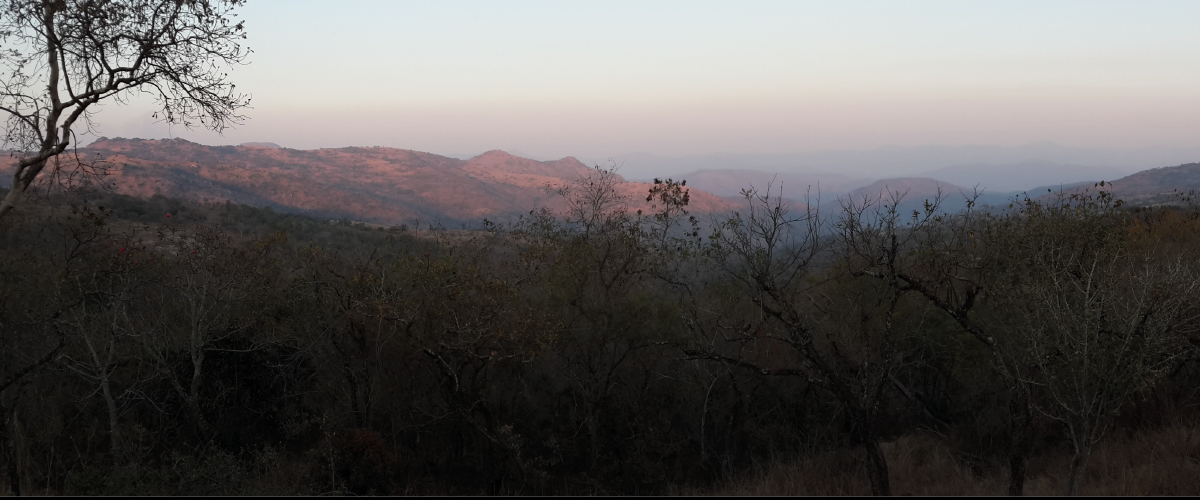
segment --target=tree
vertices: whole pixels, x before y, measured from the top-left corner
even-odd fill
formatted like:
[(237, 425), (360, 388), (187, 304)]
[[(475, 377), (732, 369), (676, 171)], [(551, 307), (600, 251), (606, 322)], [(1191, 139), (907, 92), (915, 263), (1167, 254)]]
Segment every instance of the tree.
[(992, 321), (1008, 330), (1011, 355), (1019, 375), (1037, 389), (1033, 405), (1042, 414), (1065, 425), (1073, 453), (1065, 494), (1076, 494), (1094, 444), (1104, 437), (1109, 421), (1133, 395), (1160, 380), (1188, 351), (1187, 337), (1194, 332), (1197, 320), (1192, 302), (1198, 287), (1190, 259), (1153, 241), (1138, 242), (1131, 238), (1127, 222), (1110, 192), (1100, 192), (1095, 197), (1075, 195), (1056, 205), (1027, 200), (1021, 212), (996, 223), (987, 234), (993, 245), (1002, 246), (1007, 279), (994, 280), (989, 294), (984, 297), (998, 317)]
[[(885, 398), (902, 358), (896, 347), (898, 331), (895, 314), (907, 290), (867, 280), (857, 280), (864, 255), (856, 252), (862, 247), (898, 246), (896, 239), (885, 237), (896, 233), (898, 196), (892, 198), (892, 210), (879, 209), (873, 222), (864, 222), (862, 212), (876, 205), (847, 206), (831, 243), (817, 210), (810, 205), (794, 216), (781, 195), (771, 196), (769, 185), (766, 195), (753, 190), (743, 191), (749, 210), (735, 213), (720, 225), (713, 239), (709, 257), (718, 271), (757, 308), (757, 318), (746, 320), (731, 319), (732, 326), (722, 326), (719, 320), (713, 332), (704, 332), (698, 322), (691, 325), (699, 334), (701, 347), (683, 349), (690, 359), (718, 361), (769, 377), (798, 377), (834, 396), (849, 425), (851, 441), (866, 451), (868, 478), (873, 495), (891, 496), (888, 466), (880, 443), (883, 436), (882, 420), (888, 409)], [(739, 347), (736, 356), (716, 352), (718, 337)], [(791, 363), (781, 363), (770, 354), (781, 346), (792, 351)], [(758, 360), (748, 359), (749, 350), (757, 355)], [(849, 267), (852, 273), (844, 273), (840, 267)], [(840, 264), (833, 266), (822, 265), (830, 261)]]
[[(119, 383), (121, 366), (130, 360), (129, 351), (136, 349), (130, 341), (134, 333), (122, 319), (128, 316), (128, 311), (137, 296), (144, 292), (154, 274), (142, 272), (148, 266), (138, 266), (129, 258), (139, 251), (135, 233), (121, 235), (112, 233), (100, 217), (106, 217), (103, 212), (89, 220), (85, 215), (94, 215), (86, 210), (82, 229), (73, 231), (77, 241), (85, 242), (94, 247), (102, 247), (108, 242), (109, 251), (90, 252), (94, 257), (88, 266), (71, 273), (63, 273), (60, 295), (71, 298), (72, 307), (64, 311), (57, 322), (56, 328), (67, 333), (68, 342), (63, 353), (58, 356), (58, 362), (98, 389), (94, 392), (103, 398), (108, 416), (110, 459), (116, 466), (124, 465), (125, 459), (120, 420), (123, 403), (135, 391), (130, 386), (118, 394), (115, 388)], [(110, 251), (119, 243), (120, 250)], [(112, 238), (120, 238), (117, 244)]]
[(240, 244), (234, 242), (224, 233), (211, 227), (201, 227), (192, 232), (165, 230), (158, 236), (156, 248), (130, 258), (140, 258), (142, 267), (154, 267), (156, 286), (145, 298), (141, 310), (131, 312), (124, 320), (126, 329), (137, 333), (135, 339), (174, 391), (200, 437), (210, 437), (211, 425), (204, 412), (202, 390), (208, 377), (205, 366), (206, 357), (212, 352), (248, 352), (261, 347), (253, 345), (231, 348), (238, 340), (247, 338), (270, 311), (264, 304), (280, 273), (271, 253), (283, 243), (283, 236), (278, 234)]
[[(1009, 478), (1008, 493), (1015, 496), (1023, 495), (1026, 465), (1032, 449), (1032, 404), (1029, 381), (1021, 377), (1004, 328), (978, 318), (979, 298), (996, 280), (1002, 280), (1012, 268), (1003, 265), (1003, 247), (991, 244), (993, 239), (975, 236), (989, 234), (987, 229), (998, 221), (988, 210), (975, 210), (976, 195), (967, 197), (967, 209), (955, 214), (942, 214), (941, 202), (945, 199), (940, 192), (931, 200), (926, 200), (923, 211), (913, 211), (911, 224), (890, 226), (878, 240), (894, 244), (859, 246), (864, 265), (856, 269), (857, 273), (875, 278), (900, 290), (916, 292), (948, 315), (984, 347), (1000, 380), (1006, 385), (1010, 414)], [(854, 218), (865, 220), (865, 214), (851, 213), (845, 226), (855, 226)], [(893, 204), (892, 220), (897, 217)]]
[[(553, 350), (561, 365), (562, 378), (580, 399), (581, 430), (586, 425), (589, 439), (589, 469), (595, 469), (602, 454), (605, 411), (621, 381), (621, 370), (636, 352), (651, 346), (643, 330), (652, 324), (654, 301), (643, 295), (648, 272), (653, 264), (648, 245), (653, 236), (645, 227), (648, 218), (639, 211), (632, 214), (628, 208), (630, 200), (621, 194), (621, 179), (614, 170), (597, 167), (590, 174), (555, 190), (567, 207), (561, 219), (548, 209), (534, 212), (518, 226), (516, 235), (530, 246), (524, 257), (544, 269), (545, 298), (553, 310), (562, 310), (565, 334), (555, 340)], [(666, 203), (670, 194), (651, 191), (647, 201), (658, 193)]]
[(125, 102), (136, 94), (152, 94), (160, 111), (154, 115), (165, 122), (190, 128), (198, 124), (219, 132), (243, 118), (238, 112), (249, 105), (249, 96), (238, 93), (221, 68), (243, 63), (251, 51), (241, 44), (245, 37), (243, 22), (235, 22), (234, 9), (244, 4), (244, 0), (8, 0), (0, 5), (0, 59), (5, 68), (0, 80), (0, 107), (7, 115), (3, 138), (5, 147), (18, 151), (11, 189), (0, 203), (0, 218), (9, 213), (48, 164), (57, 165), (59, 156), (67, 150), (80, 126), (89, 131), (95, 106), (102, 101)]
[(924, 214), (914, 213), (914, 224), (891, 237), (910, 238), (911, 245), (879, 246), (881, 253), (861, 272), (889, 282), (898, 289), (916, 291), (942, 310), (985, 347), (1008, 391), (1011, 416), (1009, 494), (1022, 495), (1027, 461), (1033, 446), (1033, 420), (1041, 415), (1064, 424), (1074, 453), (1067, 483), (1067, 494), (1075, 494), (1093, 445), (1103, 437), (1109, 420), (1130, 397), (1159, 380), (1187, 352), (1186, 337), (1195, 329), (1195, 313), (1187, 301), (1195, 291), (1194, 271), (1180, 251), (1149, 241), (1136, 244), (1130, 237), (1126, 216), (1110, 191), (1076, 193), (1045, 202), (1028, 198), (1011, 206), (1007, 214), (973, 210), (974, 199), (968, 198), (968, 210), (952, 215), (938, 215), (940, 196), (928, 203)]

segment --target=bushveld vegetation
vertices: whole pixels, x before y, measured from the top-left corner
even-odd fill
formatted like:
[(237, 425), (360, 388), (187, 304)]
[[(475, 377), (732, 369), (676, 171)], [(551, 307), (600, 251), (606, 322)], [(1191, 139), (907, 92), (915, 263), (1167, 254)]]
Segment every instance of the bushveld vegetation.
[(702, 221), (687, 212), (687, 187), (671, 180), (654, 183), (652, 214), (627, 211), (611, 172), (599, 171), (560, 191), (568, 211), (535, 210), (518, 222), (474, 232), (398, 227), (388, 229), (289, 215), (244, 206), (78, 192), (45, 196), (17, 208), (0, 225), (0, 459), (4, 492), (32, 494), (225, 494), (1064, 493), (1195, 494), (1200, 455), (1197, 421), (1200, 217), (1190, 208), (1126, 209), (1107, 192), (1018, 201), (1005, 209), (941, 213), (934, 199), (921, 212), (899, 213), (900, 196), (848, 201), (839, 213), (827, 214), (788, 204), (772, 191), (746, 191), (743, 211)]

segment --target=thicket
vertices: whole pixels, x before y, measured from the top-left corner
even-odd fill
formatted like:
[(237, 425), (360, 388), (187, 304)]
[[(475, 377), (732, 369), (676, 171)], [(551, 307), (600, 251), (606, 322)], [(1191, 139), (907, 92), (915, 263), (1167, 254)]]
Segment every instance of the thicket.
[(368, 227), (229, 204), (203, 205), (163, 198), (139, 199), (104, 193), (66, 193), (23, 206), (0, 225), (0, 458), (4, 492), (30, 494), (572, 494), (706, 491), (768, 465), (835, 455), (849, 457), (835, 475), (878, 495), (891, 493), (896, 443), (936, 437), (946, 459), (978, 474), (994, 474), (999, 492), (1023, 493), (1027, 475), (1061, 476), (1064, 494), (1078, 491), (1097, 445), (1172, 426), (1195, 427), (1200, 303), (1197, 292), (1200, 219), (1192, 209), (1125, 209), (1107, 193), (1018, 200), (1009, 208), (942, 213), (933, 199), (922, 212), (899, 213), (900, 197), (847, 201), (839, 213), (825, 214), (765, 192), (746, 191), (744, 210), (702, 222), (687, 212), (687, 187), (669, 180), (654, 184), (649, 213), (627, 211), (611, 172), (599, 171), (561, 190), (567, 212), (535, 211), (512, 225), (487, 224), (487, 231)]

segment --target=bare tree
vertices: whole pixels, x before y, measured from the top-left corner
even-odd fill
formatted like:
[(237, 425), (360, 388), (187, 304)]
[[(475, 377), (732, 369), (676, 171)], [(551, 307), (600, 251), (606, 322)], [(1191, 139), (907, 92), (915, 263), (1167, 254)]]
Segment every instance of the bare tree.
[[(1002, 239), (984, 237), (999, 219), (987, 211), (974, 209), (978, 193), (966, 197), (967, 209), (954, 214), (944, 214), (940, 206), (944, 196), (940, 192), (931, 200), (926, 200), (923, 209), (913, 212), (911, 223), (883, 227), (876, 244), (859, 244), (849, 247), (862, 258), (855, 272), (878, 279), (900, 290), (917, 292), (946, 313), (967, 332), (984, 346), (992, 360), (993, 368), (1007, 387), (1010, 414), (1009, 495), (1020, 496), (1024, 492), (1025, 469), (1032, 446), (1033, 409), (1030, 383), (1020, 373), (1006, 328), (981, 320), (978, 314), (981, 294), (996, 280), (1003, 280), (1008, 267), (1003, 264), (1005, 248), (991, 243)], [(847, 211), (849, 217), (843, 226), (854, 227), (861, 220), (869, 225), (868, 213)], [(897, 223), (899, 214), (894, 201), (889, 218)], [(870, 242), (870, 238), (851, 238), (850, 241)]]
[(249, 105), (249, 96), (238, 93), (221, 68), (243, 63), (251, 51), (241, 44), (245, 37), (243, 22), (235, 22), (234, 9), (244, 4), (244, 0), (6, 0), (0, 7), (0, 60), (5, 67), (0, 79), (0, 109), (7, 113), (3, 145), (19, 152), (10, 191), (0, 203), (0, 218), (9, 213), (46, 166), (67, 150), (79, 128), (90, 129), (95, 105), (103, 101), (125, 102), (136, 94), (152, 94), (160, 111), (154, 117), (190, 128), (197, 124), (219, 132), (243, 118), (238, 112)]
[[(873, 495), (891, 495), (888, 467), (881, 445), (882, 431), (880, 423), (888, 408), (885, 399), (902, 357), (896, 347), (896, 311), (906, 289), (857, 278), (861, 274), (841, 272), (840, 267), (862, 268), (856, 246), (898, 245), (896, 240), (885, 237), (896, 232), (896, 211), (879, 210), (875, 223), (865, 223), (861, 212), (876, 205), (848, 206), (834, 236), (830, 239), (816, 209), (810, 206), (794, 216), (780, 195), (769, 192), (743, 191), (749, 209), (726, 220), (714, 237), (710, 257), (717, 267), (756, 307), (758, 318), (718, 328), (723, 341), (740, 347), (735, 355), (718, 353), (716, 333), (699, 332), (704, 347), (683, 349), (691, 359), (706, 359), (751, 370), (762, 375), (798, 377), (834, 396), (849, 423), (852, 441), (866, 452), (868, 477)], [(794, 353), (791, 364), (764, 354), (784, 346)], [(748, 350), (758, 353), (758, 359), (747, 359)], [(841, 265), (830, 267), (825, 264), (836, 261)]]
[(1074, 453), (1066, 493), (1074, 494), (1093, 445), (1104, 435), (1108, 420), (1134, 393), (1156, 382), (1186, 351), (1185, 334), (1196, 323), (1186, 301), (1195, 288), (1193, 271), (1182, 256), (1150, 244), (1135, 248), (1129, 238), (1119, 201), (1103, 189), (1099, 193), (1064, 195), (1047, 202), (1030, 199), (1009, 206), (1012, 211), (1004, 214), (973, 210), (974, 198), (968, 197), (968, 210), (952, 215), (938, 215), (940, 196), (927, 203), (924, 213), (914, 213), (912, 224), (902, 232), (891, 231), (891, 238), (909, 238), (910, 244), (865, 246), (860, 253), (866, 257), (874, 247), (880, 251), (861, 272), (888, 282), (898, 289), (916, 291), (948, 314), (987, 349), (1008, 392), (1011, 417), (1009, 494), (1022, 495), (1027, 460), (1033, 446), (1032, 422), (1041, 415), (1059, 421), (1068, 429)]
[(103, 399), (108, 418), (110, 457), (114, 465), (125, 465), (128, 461), (120, 420), (138, 391), (137, 384), (148, 379), (139, 372), (138, 346), (132, 341), (138, 333), (127, 320), (139, 297), (158, 284), (154, 283), (159, 274), (136, 264), (134, 254), (145, 252), (138, 240), (142, 235), (135, 230), (127, 233), (116, 233), (101, 219), (99, 224), (91, 222), (106, 216), (104, 212), (94, 213), (85, 205), (81, 212), (88, 227), (73, 231), (77, 240), (87, 239), (91, 250), (107, 247), (108, 252), (92, 250), (89, 265), (71, 273), (64, 272), (59, 294), (74, 298), (73, 305), (56, 320), (56, 327), (67, 335), (67, 345), (56, 361), (95, 388), (87, 397), (98, 395)]
[[(157, 266), (157, 286), (146, 295), (142, 311), (130, 312), (124, 320), (129, 330), (138, 332), (135, 339), (182, 402), (199, 435), (210, 433), (210, 423), (203, 413), (201, 392), (206, 378), (205, 361), (208, 354), (215, 351), (246, 352), (259, 348), (256, 344), (232, 349), (225, 344), (244, 335), (257, 325), (266, 313), (258, 301), (265, 297), (276, 271), (270, 262), (272, 250), (282, 241), (280, 234), (236, 245), (224, 234), (210, 227), (202, 227), (192, 233), (167, 231), (158, 238), (163, 254), (150, 251), (141, 256), (143, 266)], [(191, 368), (190, 374), (179, 374), (173, 361), (178, 356), (187, 361), (179, 364)], [(163, 265), (171, 253), (175, 253), (173, 265)]]
[(684, 192), (668, 193), (660, 181), (646, 199), (661, 198), (666, 216), (655, 218), (629, 209), (631, 199), (621, 194), (620, 185), (623, 181), (615, 170), (597, 167), (591, 174), (555, 190), (568, 208), (561, 219), (545, 209), (534, 213), (517, 228), (516, 235), (530, 246), (524, 257), (541, 263), (548, 272), (543, 286), (552, 287), (569, 312), (563, 320), (571, 335), (563, 335), (552, 344), (556, 359), (561, 362), (562, 378), (580, 398), (581, 428), (586, 426), (589, 439), (590, 467), (595, 467), (601, 456), (604, 410), (621, 382), (620, 372), (636, 353), (653, 345), (638, 332), (647, 322), (636, 317), (647, 304), (632, 297), (646, 281), (654, 263), (649, 246), (656, 230), (647, 226), (675, 223), (681, 212)]
[(1094, 444), (1105, 436), (1109, 420), (1131, 396), (1165, 376), (1188, 351), (1187, 336), (1195, 331), (1194, 299), (1198, 286), (1191, 261), (1153, 241), (1140, 242), (1131, 238), (1122, 213), (1116, 210), (1110, 192), (1101, 192), (1094, 196), (1073, 196), (1064, 203), (1046, 205), (1029, 200), (1022, 211), (995, 225), (989, 236), (994, 245), (1003, 246), (1008, 279), (994, 281), (988, 299), (997, 316), (992, 321), (1009, 329), (1013, 365), (1035, 390), (1034, 409), (1065, 426), (1073, 452), (1065, 494), (1076, 494)]

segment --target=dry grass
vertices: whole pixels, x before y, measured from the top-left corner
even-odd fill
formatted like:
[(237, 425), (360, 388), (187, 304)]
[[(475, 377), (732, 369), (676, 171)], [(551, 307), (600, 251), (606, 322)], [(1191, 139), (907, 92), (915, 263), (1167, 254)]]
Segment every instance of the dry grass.
[[(1096, 448), (1079, 492), (1085, 495), (1200, 495), (1200, 429), (1180, 426), (1113, 437)], [(903, 437), (886, 447), (893, 493), (897, 495), (1003, 495), (1006, 491), (1007, 470), (997, 464), (955, 452), (937, 435), (920, 434)], [(775, 463), (760, 467), (740, 480), (735, 480), (710, 490), (680, 492), (688, 494), (735, 495), (869, 495), (870, 491), (860, 453), (846, 451), (832, 453), (788, 463)], [(1035, 458), (1030, 462), (1025, 494), (1030, 495), (1057, 495), (1063, 493), (1069, 455), (1057, 452)]]
[(1111, 439), (1094, 455), (1080, 493), (1087, 495), (1164, 495), (1195, 496), (1200, 495), (1200, 429), (1192, 427), (1172, 427), (1156, 431), (1134, 434)]

